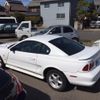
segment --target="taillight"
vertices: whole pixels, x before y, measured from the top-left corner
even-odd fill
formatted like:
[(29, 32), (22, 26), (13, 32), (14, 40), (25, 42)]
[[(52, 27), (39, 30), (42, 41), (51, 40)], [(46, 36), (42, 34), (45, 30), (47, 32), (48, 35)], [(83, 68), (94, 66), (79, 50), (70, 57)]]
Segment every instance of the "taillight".
[(90, 62), (89, 64), (85, 65), (83, 69), (81, 70), (84, 71), (90, 71), (94, 65), (94, 62)]

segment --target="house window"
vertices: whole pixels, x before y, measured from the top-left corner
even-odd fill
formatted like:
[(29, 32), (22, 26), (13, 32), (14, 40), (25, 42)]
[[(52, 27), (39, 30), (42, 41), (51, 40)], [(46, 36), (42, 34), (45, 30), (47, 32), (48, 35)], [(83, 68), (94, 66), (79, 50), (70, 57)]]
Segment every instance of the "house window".
[(49, 8), (50, 5), (49, 4), (45, 4), (44, 7), (45, 8)]
[(60, 3), (62, 2), (58, 3), (58, 7), (63, 7), (64, 5), (64, 3)]
[(56, 18), (65, 18), (65, 13), (58, 13), (57, 15), (56, 13)]

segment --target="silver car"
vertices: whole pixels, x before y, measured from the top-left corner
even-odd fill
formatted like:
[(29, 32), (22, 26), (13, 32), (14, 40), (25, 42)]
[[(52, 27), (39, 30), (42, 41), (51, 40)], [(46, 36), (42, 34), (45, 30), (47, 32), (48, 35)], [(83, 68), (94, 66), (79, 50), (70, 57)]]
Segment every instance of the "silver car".
[(79, 41), (79, 34), (72, 26), (60, 25), (52, 25), (54, 26), (49, 26), (49, 27), (35, 34), (38, 35), (44, 35), (42, 34), (46, 35), (49, 34), (50, 35), (57, 34), (61, 36), (68, 37), (66, 38), (72, 39), (76, 41)]

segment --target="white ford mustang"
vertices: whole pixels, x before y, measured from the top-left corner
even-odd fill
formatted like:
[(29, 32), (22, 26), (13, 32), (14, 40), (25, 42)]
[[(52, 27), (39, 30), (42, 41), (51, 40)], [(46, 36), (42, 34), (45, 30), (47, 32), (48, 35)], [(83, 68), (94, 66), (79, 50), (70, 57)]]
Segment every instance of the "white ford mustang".
[(60, 36), (46, 35), (44, 36), (35, 36), (24, 40), (17, 43), (5, 44), (0, 45), (0, 50), (1, 66), (4, 66), (22, 72), (36, 77), (42, 79), (46, 79), (49, 85), (54, 89), (60, 91), (62, 91), (69, 88), (73, 84), (87, 86), (91, 86), (96, 83), (96, 82), (100, 77), (100, 52), (99, 48), (95, 46), (91, 47), (86, 47), (76, 42)]

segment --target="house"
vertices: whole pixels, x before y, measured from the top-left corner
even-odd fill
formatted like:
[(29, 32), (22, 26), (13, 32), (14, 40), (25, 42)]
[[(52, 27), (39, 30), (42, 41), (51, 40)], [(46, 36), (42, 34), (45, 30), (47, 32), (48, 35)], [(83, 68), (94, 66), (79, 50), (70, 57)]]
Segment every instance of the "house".
[(41, 14), (42, 18), (43, 18), (44, 26), (49, 27), (47, 26), (60, 24), (67, 25), (74, 25), (74, 20), (76, 16), (76, 12), (77, 0), (49, 0), (47, 1), (43, 1), (39, 4), (41, 4), (40, 6), (41, 12), (40, 10)]
[(28, 6), (28, 10), (35, 15), (40, 15), (40, 2), (43, 0), (34, 0), (30, 1), (30, 2)]
[(28, 5), (28, 10), (31, 14), (36, 15), (40, 15), (40, 3), (43, 1), (49, 1), (47, 0), (31, 0)]
[(6, 8), (6, 13), (11, 14), (17, 12), (23, 13), (26, 12), (26, 9), (22, 2), (19, 0), (6, 0), (5, 5), (4, 3), (5, 10)]

